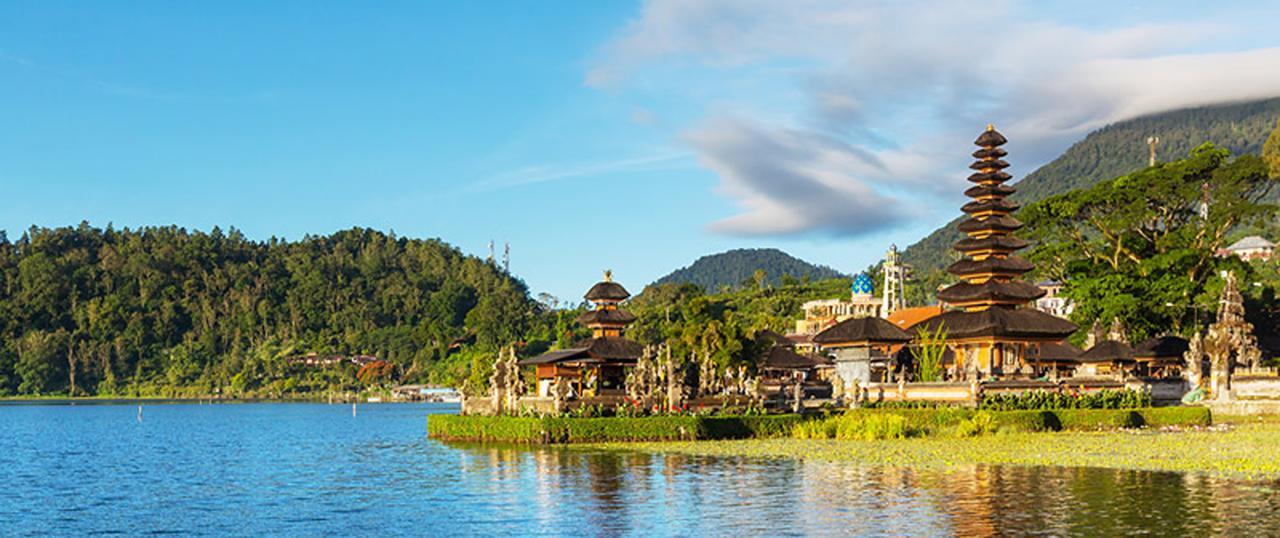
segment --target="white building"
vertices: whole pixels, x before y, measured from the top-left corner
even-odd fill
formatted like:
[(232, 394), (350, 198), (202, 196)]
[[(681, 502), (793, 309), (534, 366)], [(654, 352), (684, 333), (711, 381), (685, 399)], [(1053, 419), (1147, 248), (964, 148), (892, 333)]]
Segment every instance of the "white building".
[(1255, 260), (1256, 259), (1266, 261), (1271, 259), (1274, 254), (1276, 245), (1268, 240), (1258, 236), (1248, 236), (1217, 252), (1220, 257), (1236, 256), (1245, 261)]

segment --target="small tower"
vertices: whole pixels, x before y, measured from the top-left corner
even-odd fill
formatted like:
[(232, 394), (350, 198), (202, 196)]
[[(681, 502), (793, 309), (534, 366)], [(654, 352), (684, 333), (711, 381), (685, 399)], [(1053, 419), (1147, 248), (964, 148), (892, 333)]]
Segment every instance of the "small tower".
[(624, 329), (636, 319), (634, 315), (627, 311), (619, 308), (619, 303), (628, 298), (630, 294), (624, 287), (613, 281), (611, 271), (605, 270), (603, 281), (596, 284), (585, 294), (585, 298), (595, 304), (595, 308), (585, 313), (578, 318), (579, 322), (592, 330), (593, 338), (621, 337)]
[(905, 283), (910, 267), (901, 262), (901, 255), (894, 243), (886, 254), (882, 268), (884, 279), (883, 304), (881, 310), (881, 317), (888, 317), (891, 313), (905, 308), (905, 299), (904, 295)]

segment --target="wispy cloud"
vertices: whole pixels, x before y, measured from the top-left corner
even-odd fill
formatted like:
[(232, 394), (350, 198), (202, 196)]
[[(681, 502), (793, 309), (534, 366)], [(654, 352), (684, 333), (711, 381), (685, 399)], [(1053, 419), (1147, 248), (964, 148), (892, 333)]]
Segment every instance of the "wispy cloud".
[[(702, 103), (713, 113), (688, 129), (684, 138), (703, 164), (720, 177), (719, 193), (738, 203), (742, 213), (711, 225), (723, 233), (774, 235), (808, 234), (855, 235), (878, 231), (936, 207), (932, 217), (940, 221), (951, 215), (966, 172), (968, 143), (987, 122), (996, 122), (1009, 137), (1015, 174), (1026, 174), (1031, 164), (1043, 162), (1092, 129), (1143, 114), (1212, 103), (1280, 95), (1280, 34), (1259, 35), (1251, 50), (1215, 50), (1219, 38), (1237, 29), (1199, 19), (1154, 16), (1136, 24), (1083, 27), (1034, 12), (1044, 5), (1007, 0), (984, 3), (982, 9), (955, 2), (852, 3), (830, 0), (799, 0), (783, 3), (758, 0), (650, 1), (624, 32), (602, 49), (600, 59), (584, 78), (589, 87), (619, 87), (638, 77), (653, 85), (646, 68), (668, 74), (683, 69), (725, 71), (735, 77), (753, 76), (753, 67), (781, 64), (795, 67), (790, 94), (802, 96), (781, 114), (774, 95), (760, 97), (755, 106), (736, 106), (733, 113), (715, 112), (715, 103)], [(1264, 4), (1253, 17), (1280, 11)]]
[(473, 185), (474, 190), (496, 190), (568, 179), (626, 173), (669, 169), (692, 158), (693, 154), (689, 152), (674, 152), (647, 156), (599, 162), (567, 164), (551, 164), (530, 166), (501, 173), (481, 181)]

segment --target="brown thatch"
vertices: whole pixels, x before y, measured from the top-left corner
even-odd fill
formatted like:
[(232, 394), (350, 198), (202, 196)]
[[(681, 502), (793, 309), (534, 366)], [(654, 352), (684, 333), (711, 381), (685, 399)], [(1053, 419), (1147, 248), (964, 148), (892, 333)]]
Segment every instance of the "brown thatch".
[(982, 148), (973, 152), (972, 156), (977, 159), (994, 158), (1000, 158), (1007, 155), (1007, 151), (1000, 148)]
[(1006, 185), (997, 185), (993, 186), (985, 185), (976, 185), (964, 191), (964, 195), (971, 198), (976, 198), (986, 196), (1007, 196), (1016, 192), (1016, 188)]
[(821, 357), (803, 355), (796, 352), (790, 346), (774, 345), (768, 350), (761, 359), (758, 366), (764, 369), (791, 370), (807, 370), (817, 367), (826, 365), (828, 361)]
[(522, 365), (560, 363), (625, 363), (637, 361), (644, 352), (644, 346), (636, 342), (621, 337), (603, 337), (589, 339), (578, 342), (573, 347), (560, 350), (551, 351), (539, 356), (518, 361)]
[(981, 239), (966, 238), (959, 241), (954, 245), (955, 250), (963, 252), (978, 250), (996, 249), (1012, 251), (1022, 249), (1030, 244), (1026, 241), (1015, 237), (1007, 236), (991, 236)]
[(849, 343), (903, 343), (912, 340), (911, 335), (884, 319), (877, 317), (864, 317), (848, 319), (838, 323), (814, 336), (813, 342), (823, 345)]
[(1016, 281), (1004, 282), (991, 281), (980, 284), (962, 282), (952, 285), (938, 292), (937, 296), (939, 300), (953, 304), (970, 302), (982, 299), (988, 299), (1005, 302), (1028, 302), (1042, 297), (1046, 292), (1038, 287), (1023, 281)]
[(631, 296), (628, 291), (618, 283), (611, 281), (603, 281), (596, 284), (585, 293), (585, 298), (590, 301), (621, 301), (626, 299)]
[(1045, 339), (1062, 339), (1076, 331), (1076, 326), (1069, 321), (1032, 309), (1012, 309), (996, 307), (974, 312), (951, 311), (923, 321), (913, 326), (909, 330), (914, 332), (918, 329), (936, 330), (939, 325), (945, 327), (948, 338), (993, 337)]
[(763, 329), (755, 332), (755, 340), (765, 340), (777, 344), (786, 344), (790, 342), (786, 336), (776, 331), (769, 329)]
[(520, 365), (550, 364), (578, 358), (586, 357), (586, 347), (581, 348), (569, 348), (551, 351), (535, 357), (522, 359), (517, 363)]
[(1112, 340), (1105, 340), (1098, 343), (1091, 348), (1080, 355), (1077, 360), (1080, 362), (1117, 362), (1132, 361), (1134, 357), (1134, 349), (1125, 343)]
[(1009, 163), (1001, 159), (984, 159), (973, 162), (970, 166), (970, 168), (975, 170), (994, 169), (1003, 169), (1008, 167)]
[(1033, 347), (1028, 352), (1028, 360), (1034, 361), (1035, 360), (1059, 362), (1073, 362), (1083, 353), (1081, 349), (1069, 343), (1045, 343), (1040, 345), (1038, 350)]
[(1162, 336), (1145, 340), (1134, 347), (1133, 354), (1135, 358), (1151, 359), (1160, 358), (1182, 358), (1189, 348), (1188, 340), (1175, 336)]
[(995, 232), (1012, 232), (1022, 227), (1023, 223), (1013, 217), (1004, 215), (982, 219), (978, 219), (970, 218), (960, 223), (957, 228), (960, 232), (973, 232), (987, 230)]
[(989, 128), (985, 131), (974, 141), (975, 145), (991, 148), (1007, 143), (1007, 139), (1000, 133), (993, 128)]
[(623, 325), (629, 324), (635, 321), (636, 317), (628, 311), (621, 309), (597, 309), (585, 312), (576, 319), (578, 323), (589, 326), (594, 324)]
[(967, 180), (974, 183), (980, 183), (992, 181), (1000, 181), (1002, 182), (1011, 179), (1011, 175), (1002, 171), (997, 171), (995, 172), (980, 172), (974, 173), (968, 176)]
[(1033, 269), (1033, 264), (1017, 256), (1012, 256), (1005, 258), (987, 258), (982, 260), (962, 259), (955, 262), (947, 268), (948, 272), (958, 275), (964, 275), (990, 273), (1010, 274), (1017, 273), (1024, 273)]
[(991, 211), (1003, 212), (1007, 213), (1017, 210), (1020, 206), (1018, 203), (1002, 199), (1000, 200), (979, 200), (967, 203), (960, 209), (964, 212), (968, 214)]

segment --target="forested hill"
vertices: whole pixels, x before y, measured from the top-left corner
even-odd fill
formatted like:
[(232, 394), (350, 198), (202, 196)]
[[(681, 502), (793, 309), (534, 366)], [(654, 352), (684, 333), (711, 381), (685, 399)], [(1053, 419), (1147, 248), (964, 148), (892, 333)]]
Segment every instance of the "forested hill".
[(763, 271), (765, 282), (776, 285), (782, 283), (784, 279), (818, 280), (842, 277), (841, 273), (829, 267), (812, 264), (794, 257), (778, 249), (765, 248), (761, 249), (737, 249), (701, 257), (689, 266), (677, 270), (657, 280), (654, 284), (679, 283), (688, 283), (696, 285), (708, 292), (714, 292), (726, 288), (734, 288), (754, 281), (757, 270)]
[(372, 375), (403, 381), (425, 380), (459, 341), (474, 342), (469, 346), (492, 349), (529, 335), (534, 306), (523, 283), (485, 262), (438, 241), (400, 238), (372, 230), (356, 229), (295, 241), (251, 241), (235, 230), (204, 233), (172, 227), (113, 230), (82, 225), (74, 228), (32, 228), (15, 242), (0, 236), (0, 395), (68, 394), (74, 382), (75, 394), (141, 396), (279, 396), (288, 393), (355, 388), (355, 364), (343, 368), (301, 369), (287, 358), (307, 354), (372, 355), (385, 361)]
[[(1280, 97), (1258, 101), (1185, 109), (1146, 116), (1113, 124), (1093, 132), (1051, 162), (1039, 168), (1015, 184), (1018, 190), (1013, 199), (1023, 204), (1093, 184), (1144, 168), (1148, 161), (1147, 137), (1158, 136), (1157, 156), (1162, 162), (1185, 158), (1190, 150), (1207, 141), (1226, 148), (1234, 154), (1258, 154), (1280, 115)], [(949, 247), (961, 237), (955, 227), (959, 219), (958, 207), (957, 218), (906, 249), (903, 258), (922, 274), (946, 266), (955, 256)]]

